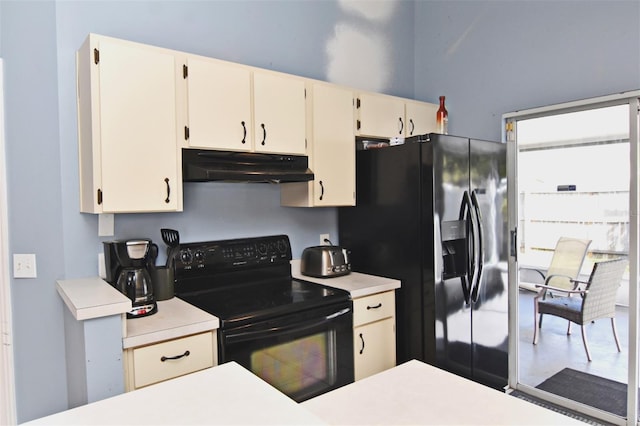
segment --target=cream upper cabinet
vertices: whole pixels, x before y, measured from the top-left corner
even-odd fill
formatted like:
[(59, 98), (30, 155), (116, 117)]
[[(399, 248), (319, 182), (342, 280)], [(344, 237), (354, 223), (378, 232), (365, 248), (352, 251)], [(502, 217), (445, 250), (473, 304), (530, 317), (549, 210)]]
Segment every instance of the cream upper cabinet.
[(305, 106), (305, 84), (304, 79), (293, 76), (265, 71), (255, 69), (253, 74), (254, 142), (254, 151), (261, 152), (295, 154), (305, 155), (306, 151)]
[(243, 66), (207, 58), (192, 56), (187, 56), (183, 75), (186, 82), (187, 92), (187, 120), (188, 134), (185, 130), (186, 145), (194, 148), (247, 151), (252, 149), (251, 83), (251, 73), (250, 68)]
[(400, 137), (404, 137), (406, 125), (405, 114), (405, 105), (403, 99), (376, 93), (361, 93), (357, 95), (356, 106), (357, 115), (356, 130), (357, 134), (361, 136), (368, 136), (385, 138)]
[(435, 104), (408, 100), (406, 100), (405, 103), (406, 130), (404, 135), (407, 137), (419, 135), (436, 132), (436, 113), (439, 106)]
[(77, 53), (77, 86), (81, 212), (93, 213), (145, 212), (178, 211), (182, 209), (182, 179), (177, 140), (176, 72), (177, 68), (175, 56), (169, 51), (91, 34)]
[(309, 157), (310, 165), (315, 177), (312, 182), (294, 183), (281, 185), (281, 205), (308, 207), (319, 206), (355, 206), (355, 146), (353, 122), (353, 91), (334, 85), (317, 82), (313, 82), (310, 86), (307, 104), (307, 125), (309, 133)]

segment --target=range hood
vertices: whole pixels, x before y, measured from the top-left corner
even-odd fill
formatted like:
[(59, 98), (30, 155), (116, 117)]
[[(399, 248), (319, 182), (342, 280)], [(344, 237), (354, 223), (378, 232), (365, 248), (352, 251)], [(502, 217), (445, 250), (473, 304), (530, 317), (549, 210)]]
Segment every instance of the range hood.
[(314, 180), (314, 174), (308, 167), (308, 158), (305, 156), (224, 151), (220, 151), (193, 149), (182, 149), (183, 182), (221, 181), (244, 182), (264, 182), (271, 183), (304, 182)]

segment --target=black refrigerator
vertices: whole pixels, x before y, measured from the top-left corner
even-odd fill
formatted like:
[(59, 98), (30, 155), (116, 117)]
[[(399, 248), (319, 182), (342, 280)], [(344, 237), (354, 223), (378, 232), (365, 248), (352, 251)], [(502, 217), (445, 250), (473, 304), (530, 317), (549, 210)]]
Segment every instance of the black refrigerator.
[(397, 363), (418, 359), (495, 388), (506, 386), (508, 373), (508, 310), (507, 274), (508, 250), (506, 144), (447, 135), (429, 134), (405, 139), (403, 144), (391, 146), (358, 140), (356, 156), (356, 206), (338, 208), (340, 246), (351, 249), (352, 270), (401, 280), (401, 288), (396, 291), (396, 319)]

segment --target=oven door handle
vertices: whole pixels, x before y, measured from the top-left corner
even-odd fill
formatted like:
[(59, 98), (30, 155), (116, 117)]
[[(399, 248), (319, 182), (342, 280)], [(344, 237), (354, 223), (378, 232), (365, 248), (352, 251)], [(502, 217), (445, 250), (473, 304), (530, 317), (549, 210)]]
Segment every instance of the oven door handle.
[(313, 320), (298, 324), (292, 325), (271, 327), (266, 329), (254, 331), (234, 332), (225, 335), (226, 342), (230, 344), (233, 343), (237, 343), (248, 340), (253, 340), (270, 337), (274, 337), (274, 335), (285, 334), (293, 331), (297, 332), (317, 327), (323, 325), (351, 312), (351, 308), (349, 307), (326, 316), (319, 320)]

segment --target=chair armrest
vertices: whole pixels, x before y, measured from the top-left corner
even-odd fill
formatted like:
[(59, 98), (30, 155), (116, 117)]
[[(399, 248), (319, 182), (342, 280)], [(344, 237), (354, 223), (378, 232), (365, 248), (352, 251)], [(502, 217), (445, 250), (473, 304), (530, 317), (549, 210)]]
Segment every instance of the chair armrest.
[(557, 291), (569, 294), (584, 294), (588, 293), (588, 290), (579, 290), (581, 289), (573, 290), (569, 290), (551, 286), (540, 284), (536, 284), (535, 287), (540, 289), (545, 290)]

